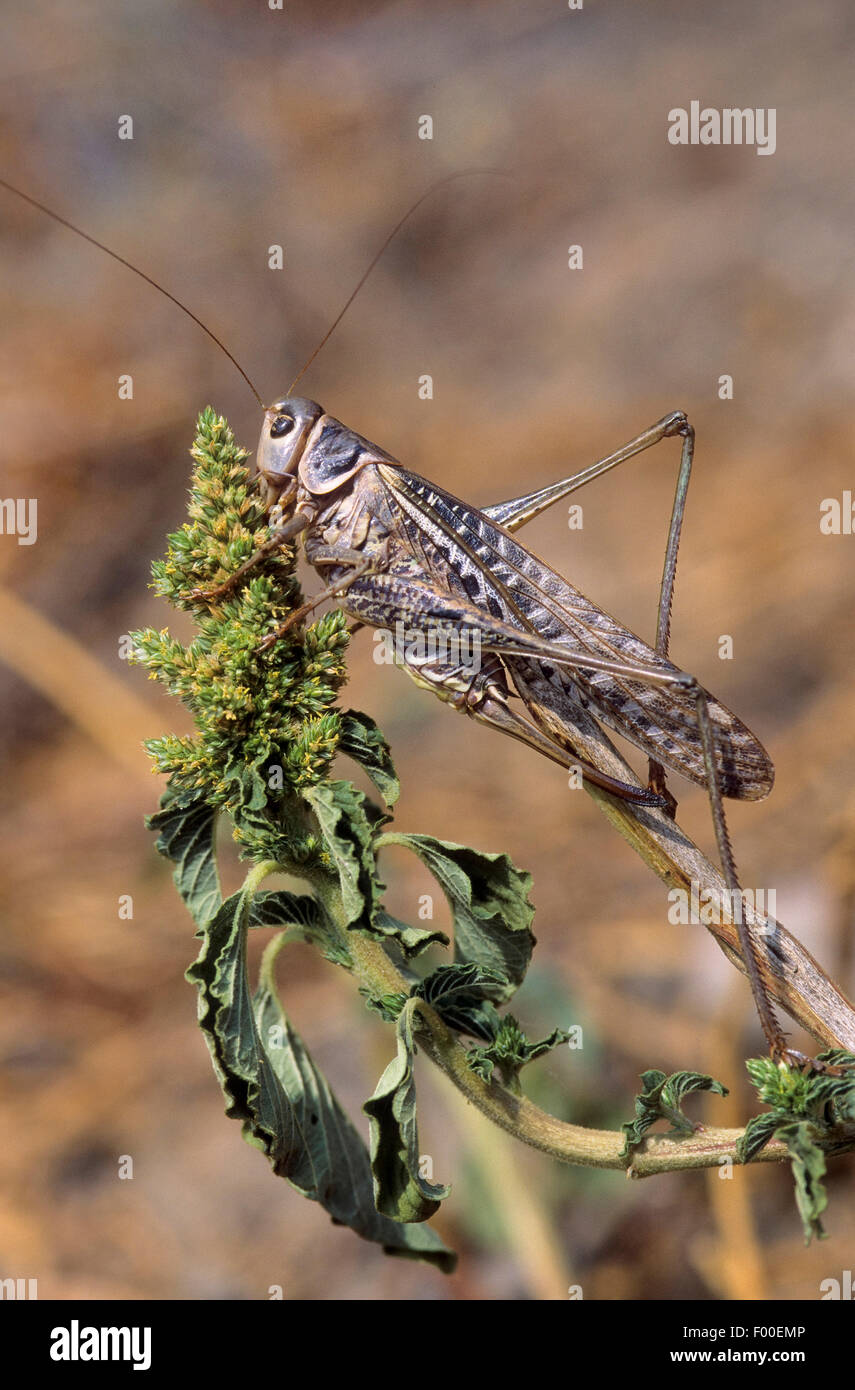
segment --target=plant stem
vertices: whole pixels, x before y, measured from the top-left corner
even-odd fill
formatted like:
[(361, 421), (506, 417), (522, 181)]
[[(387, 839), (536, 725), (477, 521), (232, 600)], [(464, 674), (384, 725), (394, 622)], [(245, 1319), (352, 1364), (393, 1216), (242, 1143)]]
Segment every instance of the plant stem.
[(258, 862), (248, 872), (242, 886), (242, 892), (254, 896), (264, 879), (275, 873), (287, 873), (291, 871), (282, 866), (275, 860), (270, 859)]
[[(522, 1095), (514, 1094), (496, 1079), (486, 1082), (470, 1067), (466, 1050), (429, 1003), (419, 1000), (417, 1011), (419, 1040), (426, 1053), (471, 1104), (514, 1138), (565, 1163), (626, 1171), (628, 1177), (641, 1178), (664, 1172), (717, 1167), (728, 1161), (737, 1164), (736, 1146), (743, 1130), (702, 1126), (689, 1135), (651, 1134), (626, 1157), (623, 1132), (597, 1130), (564, 1122), (546, 1113)], [(306, 875), (304, 870), (268, 859), (252, 867), (245, 880), (244, 891), (254, 895), (265, 878), (275, 873), (304, 876), (323, 906), (328, 919), (349, 956), (360, 984), (373, 996), (410, 992), (409, 984), (380, 943), (364, 933), (347, 929), (339, 884), (335, 875), (321, 871)], [(295, 936), (287, 930), (269, 944), (262, 960), (262, 978), (274, 989), (273, 964), (280, 948)], [(780, 1162), (789, 1157), (785, 1143), (771, 1139), (751, 1162)], [(835, 1154), (855, 1148), (855, 1135), (834, 1144)]]
[[(586, 1166), (625, 1170), (630, 1177), (639, 1178), (662, 1172), (720, 1166), (726, 1159), (736, 1163), (736, 1145), (742, 1131), (738, 1129), (704, 1128), (690, 1135), (649, 1135), (628, 1159), (622, 1152), (625, 1142), (623, 1132), (591, 1129), (563, 1122), (541, 1110), (524, 1096), (514, 1095), (496, 1080), (487, 1083), (470, 1068), (465, 1049), (431, 1006), (420, 1000), (418, 1008), (420, 1042), (429, 1058), (446, 1074), (460, 1092), (490, 1120), (521, 1141), (561, 1161)], [(378, 942), (359, 932), (346, 932), (347, 946), (359, 982), (374, 995), (409, 991), (409, 985)], [(772, 1140), (760, 1152), (752, 1162), (779, 1162), (789, 1157), (785, 1144)], [(333, 906), (334, 893), (328, 895), (326, 905), (329, 912)]]

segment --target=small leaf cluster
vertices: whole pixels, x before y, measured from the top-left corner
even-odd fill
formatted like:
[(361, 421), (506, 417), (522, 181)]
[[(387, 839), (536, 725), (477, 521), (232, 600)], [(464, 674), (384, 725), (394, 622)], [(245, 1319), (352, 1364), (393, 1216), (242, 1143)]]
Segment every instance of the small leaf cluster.
[(658, 1069), (649, 1069), (641, 1074), (643, 1090), (635, 1099), (635, 1119), (621, 1126), (626, 1142), (621, 1156), (629, 1157), (633, 1147), (640, 1143), (649, 1129), (659, 1120), (667, 1120), (673, 1133), (694, 1133), (699, 1126), (683, 1113), (682, 1103), (685, 1097), (699, 1090), (725, 1096), (729, 1093), (722, 1084), (708, 1075), (690, 1071), (679, 1071), (669, 1075)]
[(823, 1180), (826, 1172), (825, 1153), (840, 1135), (855, 1126), (855, 1054), (838, 1048), (820, 1053), (816, 1061), (826, 1069), (796, 1068), (769, 1058), (747, 1059), (746, 1066), (760, 1099), (772, 1109), (749, 1120), (737, 1147), (739, 1160), (747, 1164), (773, 1138), (785, 1143), (789, 1153), (794, 1177), (797, 1207), (801, 1216), (806, 1244), (814, 1234), (820, 1238), (826, 1236), (821, 1219), (828, 1200)]
[(520, 1092), (519, 1073), (530, 1062), (567, 1042), (572, 1034), (556, 1027), (547, 1037), (536, 1042), (529, 1042), (514, 1014), (506, 1014), (500, 1019), (494, 1037), (486, 1046), (471, 1048), (468, 1055), (469, 1066), (488, 1083), (492, 1078), (494, 1066), (498, 1068), (504, 1084), (513, 1091)]

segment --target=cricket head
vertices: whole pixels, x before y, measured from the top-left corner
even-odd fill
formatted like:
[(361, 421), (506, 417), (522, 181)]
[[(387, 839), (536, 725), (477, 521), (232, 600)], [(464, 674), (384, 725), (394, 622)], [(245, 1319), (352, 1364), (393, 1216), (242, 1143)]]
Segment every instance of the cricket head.
[(309, 436), (316, 422), (325, 413), (318, 403), (303, 397), (284, 397), (266, 408), (257, 451), (257, 468), (267, 506), (284, 502), (296, 489), (298, 468)]
[(304, 397), (284, 397), (266, 409), (257, 454), (257, 467), (267, 508), (278, 504), (284, 513), (296, 497), (297, 482), (312, 497), (321, 499), (349, 485), (359, 471), (371, 464), (397, 462), (392, 456), (326, 413), (318, 403)]

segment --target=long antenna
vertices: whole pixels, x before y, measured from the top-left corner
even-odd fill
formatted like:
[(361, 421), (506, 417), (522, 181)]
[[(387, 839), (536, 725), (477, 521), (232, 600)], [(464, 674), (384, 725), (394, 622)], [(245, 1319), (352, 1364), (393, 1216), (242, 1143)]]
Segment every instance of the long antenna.
[(234, 356), (215, 333), (191, 310), (174, 295), (150, 276), (104, 244), (36, 199), (0, 177), (0, 187), (4, 188), (97, 248), (131, 271), (160, 292), (188, 316), (223, 352), (236, 368), (252, 392), (261, 408), (265, 410), (265, 404), (249, 376)]
[(294, 388), (314, 361), (330, 338), (387, 248), (397, 234), (412, 215), (436, 190), (458, 179), (480, 174), (489, 175), (507, 176), (503, 170), (490, 168), (472, 168), (452, 174), (433, 183), (408, 209), (389, 233), (373, 257), (365, 271), (322, 339), (305, 362), (290, 385), (286, 393), (289, 397)]
[[(153, 278), (96, 238), (0, 176), (0, 186), (106, 254), (160, 292), (194, 322), (220, 349), (234, 366), (249, 387), (260, 407), (266, 409), (264, 401), (248, 374), (222, 341), (189, 307)], [(416, 210), (438, 189), (454, 181), (475, 175), (507, 176), (506, 171), (493, 168), (472, 168), (454, 173), (433, 183), (407, 210), (391, 230), (373, 257), (370, 263), (322, 339), (302, 366), (287, 391), (289, 395), (325, 346), (389, 245)]]

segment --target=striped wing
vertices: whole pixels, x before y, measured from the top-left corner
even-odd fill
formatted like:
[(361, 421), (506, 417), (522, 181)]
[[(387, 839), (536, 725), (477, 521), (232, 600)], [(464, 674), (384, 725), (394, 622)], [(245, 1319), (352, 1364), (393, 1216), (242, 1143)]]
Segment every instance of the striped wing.
[[(679, 668), (657, 656), (651, 648), (525, 548), (513, 536), (476, 509), (401, 466), (380, 464), (377, 470), (390, 496), (398, 537), (436, 579), (445, 580), (450, 569), (472, 603), (482, 611), (545, 640), (600, 656), (647, 665), (675, 673)], [(566, 696), (569, 717), (580, 702), (607, 725), (647, 753), (700, 785), (706, 784), (695, 702), (690, 693), (677, 687), (657, 687), (626, 676), (552, 666), (547, 657), (540, 669), (554, 689), (552, 708)], [(768, 755), (751, 731), (722, 704), (709, 695), (710, 715), (715, 731), (722, 794), (732, 798), (754, 800), (768, 795), (775, 774)], [(504, 659), (525, 698), (532, 660), (513, 657)]]

